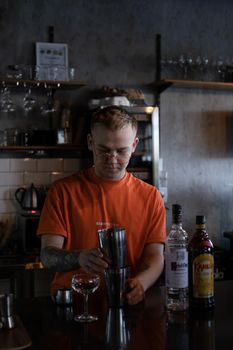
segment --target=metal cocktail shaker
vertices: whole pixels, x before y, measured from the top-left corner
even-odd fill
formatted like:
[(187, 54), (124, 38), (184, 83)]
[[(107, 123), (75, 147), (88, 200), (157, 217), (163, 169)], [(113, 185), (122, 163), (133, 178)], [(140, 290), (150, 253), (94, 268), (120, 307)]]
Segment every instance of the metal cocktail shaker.
[(13, 294), (2, 294), (4, 295), (0, 295), (0, 311), (1, 321), (3, 325), (4, 328), (10, 329), (15, 327), (15, 322), (13, 314), (13, 310), (14, 296)]
[(102, 251), (110, 262), (111, 269), (112, 268), (121, 268), (126, 266), (127, 264), (126, 257), (127, 259), (126, 248), (126, 230), (123, 228), (113, 227), (115, 228), (104, 229), (98, 230), (98, 235), (100, 247)]
[(109, 308), (107, 316), (106, 329), (106, 342), (109, 348), (112, 349), (122, 349), (122, 350), (126, 348), (130, 340), (130, 333), (125, 314), (124, 310), (119, 308)]
[(106, 285), (107, 295), (108, 306), (111, 307), (122, 307), (126, 305), (127, 303), (126, 296), (128, 289), (128, 280), (130, 276), (130, 267), (128, 266), (124, 267), (115, 269), (107, 269), (105, 272), (105, 281)]
[(126, 303), (126, 295), (128, 287), (128, 280), (130, 276), (130, 268), (127, 264), (126, 234), (126, 230), (123, 228), (115, 227), (113, 228), (98, 230), (98, 235), (100, 247), (105, 257), (109, 262), (109, 268), (105, 272), (105, 281), (107, 293), (107, 299), (109, 307), (123, 307)]

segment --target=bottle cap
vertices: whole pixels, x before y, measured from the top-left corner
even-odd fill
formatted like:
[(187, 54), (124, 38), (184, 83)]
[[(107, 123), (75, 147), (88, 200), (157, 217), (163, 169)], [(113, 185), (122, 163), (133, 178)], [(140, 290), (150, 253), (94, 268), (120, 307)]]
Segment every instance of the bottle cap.
[(204, 225), (206, 223), (206, 219), (204, 215), (200, 215), (196, 216), (196, 224), (199, 225)]

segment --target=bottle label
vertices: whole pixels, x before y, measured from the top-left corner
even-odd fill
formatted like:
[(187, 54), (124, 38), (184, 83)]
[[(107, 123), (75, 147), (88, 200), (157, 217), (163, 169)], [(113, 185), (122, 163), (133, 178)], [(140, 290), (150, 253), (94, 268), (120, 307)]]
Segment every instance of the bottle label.
[(192, 268), (193, 270), (193, 294), (194, 298), (208, 298), (213, 296), (214, 294), (214, 259), (213, 255), (209, 254), (202, 254), (200, 255), (199, 255), (194, 259)]
[(168, 253), (167, 255), (166, 253), (166, 286), (169, 288), (187, 288), (188, 286), (188, 253), (187, 249), (184, 248), (180, 249), (174, 248), (176, 249), (170, 249)]

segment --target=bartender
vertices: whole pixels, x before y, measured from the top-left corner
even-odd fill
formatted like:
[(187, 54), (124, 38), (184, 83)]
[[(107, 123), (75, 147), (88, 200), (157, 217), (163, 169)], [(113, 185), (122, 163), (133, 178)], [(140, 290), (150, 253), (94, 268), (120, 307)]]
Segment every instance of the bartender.
[(80, 269), (89, 272), (101, 274), (108, 268), (108, 264), (98, 246), (97, 230), (117, 226), (126, 228), (127, 250), (127, 259), (130, 266), (132, 275), (129, 281), (129, 291), (126, 299), (131, 306), (143, 300), (145, 291), (160, 277), (164, 264), (163, 250), (165, 239), (165, 209), (163, 200), (158, 190), (153, 186), (148, 184), (137, 178), (126, 170), (129, 161), (139, 142), (137, 135), (137, 120), (123, 109), (117, 106), (109, 106), (97, 110), (92, 115), (90, 133), (87, 137), (88, 147), (93, 153), (93, 166), (65, 178), (58, 180), (51, 186), (42, 211), (38, 231), (42, 241), (41, 250), (41, 259), (45, 267), (56, 272), (50, 291), (55, 295), (57, 288), (70, 288), (72, 275)]

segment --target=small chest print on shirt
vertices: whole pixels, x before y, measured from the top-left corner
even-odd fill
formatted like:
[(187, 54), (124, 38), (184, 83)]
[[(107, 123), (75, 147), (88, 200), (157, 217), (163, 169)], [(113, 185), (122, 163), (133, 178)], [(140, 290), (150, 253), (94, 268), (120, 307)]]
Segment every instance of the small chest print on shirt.
[(118, 224), (107, 222), (96, 221), (96, 225), (98, 229), (102, 229), (114, 227), (119, 227), (119, 224)]

